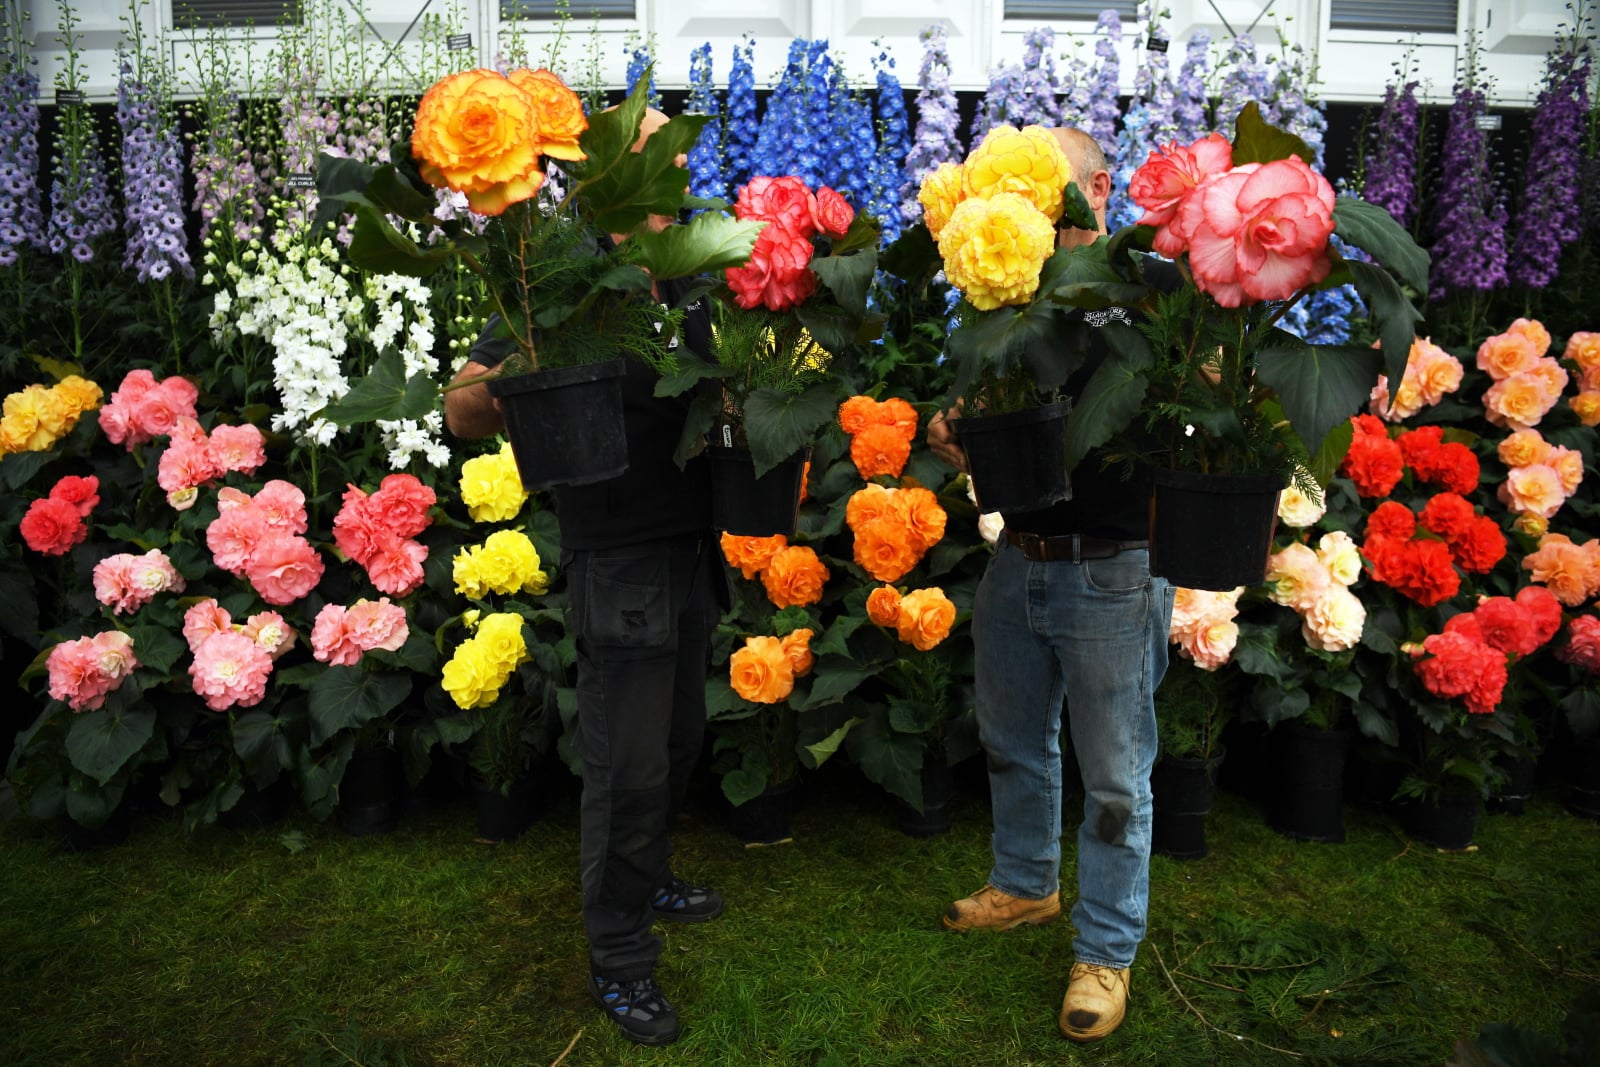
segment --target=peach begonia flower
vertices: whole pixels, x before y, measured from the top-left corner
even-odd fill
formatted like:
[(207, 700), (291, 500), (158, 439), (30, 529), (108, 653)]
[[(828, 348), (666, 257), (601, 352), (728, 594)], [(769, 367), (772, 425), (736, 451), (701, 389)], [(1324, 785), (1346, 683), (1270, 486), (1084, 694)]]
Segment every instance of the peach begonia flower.
[(1301, 543), (1292, 543), (1284, 549), (1269, 556), (1265, 580), (1270, 598), (1276, 603), (1288, 606), (1303, 614), (1323, 597), (1332, 581), (1328, 568), (1311, 548)]
[(938, 586), (915, 590), (901, 598), (897, 623), (897, 633), (900, 640), (922, 651), (927, 651), (935, 647), (949, 635), (957, 614), (955, 606)]
[(1359, 548), (1349, 534), (1343, 531), (1333, 531), (1322, 536), (1319, 540), (1316, 554), (1334, 582), (1345, 587), (1352, 585), (1360, 576), (1362, 568)]
[(1295, 528), (1304, 528), (1312, 525), (1321, 519), (1326, 512), (1326, 500), (1314, 500), (1292, 482), (1280, 494), (1277, 511), (1279, 519), (1287, 526)]
[(761, 580), (771, 602), (780, 609), (792, 606), (805, 606), (816, 603), (821, 599), (824, 587), (830, 575), (825, 565), (821, 563), (814, 550), (807, 546), (789, 546), (775, 553), (761, 574)]
[(1526, 318), (1517, 318), (1506, 331), (1525, 338), (1532, 346), (1537, 357), (1544, 357), (1548, 351), (1551, 343), (1551, 337), (1548, 331), (1539, 321)]
[(1487, 419), (1495, 425), (1535, 426), (1558, 401), (1568, 381), (1568, 374), (1554, 360), (1539, 360), (1531, 367), (1495, 382), (1484, 394), (1483, 401)]
[(730, 658), (730, 685), (741, 698), (754, 703), (773, 704), (785, 699), (793, 692), (794, 680), (793, 665), (779, 638), (767, 636), (747, 636), (744, 647), (734, 652)]
[(738, 569), (746, 580), (752, 580), (766, 568), (775, 554), (788, 546), (787, 537), (781, 534), (764, 537), (737, 535), (723, 532), (720, 540), (722, 551), (729, 566)]
[(1360, 600), (1343, 585), (1332, 582), (1302, 615), (1302, 635), (1310, 647), (1328, 652), (1344, 651), (1355, 646), (1363, 633), (1366, 611)]
[(1580, 547), (1563, 534), (1548, 533), (1541, 540), (1538, 548), (1523, 559), (1522, 567), (1529, 572), (1532, 581), (1546, 586), (1557, 599), (1568, 608), (1578, 607), (1600, 592), (1600, 543), (1592, 539)]
[(897, 627), (899, 617), (901, 594), (893, 586), (881, 585), (871, 591), (866, 602), (866, 612), (870, 621), (881, 627)]
[(1497, 455), (1501, 462), (1509, 468), (1513, 468), (1548, 462), (1555, 446), (1550, 445), (1536, 429), (1524, 428), (1510, 434), (1500, 442), (1497, 448)]
[(1232, 619), (1213, 618), (1196, 627), (1179, 642), (1180, 654), (1192, 661), (1203, 670), (1214, 671), (1227, 664), (1236, 645), (1239, 635), (1238, 623)]
[(1545, 519), (1551, 518), (1565, 503), (1566, 495), (1562, 488), (1560, 476), (1554, 467), (1544, 464), (1534, 464), (1511, 469), (1497, 491), (1497, 497), (1513, 512), (1535, 514)]
[(1575, 362), (1580, 370), (1586, 389), (1596, 388), (1596, 379), (1600, 377), (1600, 332), (1578, 331), (1570, 334), (1562, 358)]
[(1600, 390), (1585, 389), (1569, 399), (1568, 403), (1571, 410), (1583, 426), (1592, 428), (1600, 424)]
[(1512, 375), (1532, 368), (1541, 356), (1532, 340), (1523, 334), (1508, 331), (1489, 337), (1480, 344), (1476, 357), (1477, 368), (1485, 372), (1497, 382)]

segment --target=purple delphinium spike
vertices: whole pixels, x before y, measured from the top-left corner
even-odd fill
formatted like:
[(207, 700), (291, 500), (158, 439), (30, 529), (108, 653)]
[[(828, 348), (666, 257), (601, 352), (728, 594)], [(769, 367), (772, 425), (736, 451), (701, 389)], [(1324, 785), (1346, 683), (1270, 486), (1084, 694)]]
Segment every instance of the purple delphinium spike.
[(108, 181), (98, 142), (98, 133), (92, 112), (87, 104), (65, 104), (59, 106), (55, 153), (56, 166), (51, 192), (51, 211), (47, 230), (49, 251), (59, 255), (70, 254), (76, 261), (86, 263), (95, 259), (95, 241), (115, 231), (116, 223), (108, 188)]
[(1581, 162), (1582, 143), (1589, 110), (1588, 84), (1592, 63), (1591, 38), (1582, 34), (1580, 30), (1560, 40), (1547, 57), (1543, 86), (1535, 106), (1523, 198), (1511, 254), (1511, 276), (1518, 282), (1538, 289), (1547, 286), (1558, 274), (1564, 249), (1578, 239), (1582, 231), (1579, 191), (1582, 187)]
[(690, 173), (689, 191), (696, 196), (721, 198), (726, 196), (728, 191), (723, 169), (723, 120), (721, 107), (714, 81), (711, 46), (708, 41), (692, 51), (690, 67), (690, 89), (687, 105), (688, 112), (710, 117), (690, 150), (687, 162)]
[[(316, 97), (320, 72), (313, 54), (303, 54), (293, 49), (285, 49), (281, 74), (278, 113), (284, 148), (283, 166), (285, 178), (314, 174), (320, 149), (331, 141), (338, 128), (338, 117)], [(307, 218), (316, 210), (317, 196), (314, 189), (285, 188), (280, 193), (285, 199), (297, 201)]]
[(904, 163), (911, 151), (908, 116), (906, 111), (902, 86), (893, 72), (894, 61), (885, 50), (875, 56), (878, 143), (872, 165), (871, 188), (867, 208), (880, 222), (882, 243), (888, 244), (898, 237), (902, 229), (901, 204), (908, 191)]
[(38, 137), (40, 118), (38, 103), (39, 81), (30, 68), (33, 60), (21, 57), (21, 42), (14, 42), (15, 48), (7, 47), (0, 73), (0, 267), (16, 263), (23, 247), (29, 244), (39, 248), (44, 229), (38, 181), (39, 165)]
[(1061, 124), (1082, 129), (1087, 125), (1093, 90), (1090, 66), (1080, 53), (1075, 53), (1061, 77)]
[(1024, 49), (1019, 90), (1021, 109), (1017, 117), (1021, 125), (1035, 124), (1050, 127), (1058, 125), (1060, 121), (1059, 89), (1054, 51), (1055, 33), (1050, 27), (1031, 29), (1024, 37)]
[(944, 162), (957, 161), (962, 157), (963, 147), (958, 132), (958, 109), (956, 96), (950, 84), (950, 62), (947, 45), (947, 31), (941, 23), (926, 28), (918, 35), (924, 47), (918, 78), (918, 92), (915, 103), (918, 117), (912, 142), (905, 161), (906, 194), (901, 203), (902, 217), (909, 223), (921, 218), (921, 206), (915, 197), (924, 177)]
[(1108, 9), (1099, 16), (1096, 25), (1095, 52), (1099, 60), (1095, 70), (1085, 131), (1095, 138), (1108, 155), (1116, 152), (1117, 122), (1121, 111), (1118, 101), (1120, 78), (1120, 61), (1116, 47), (1122, 40), (1121, 16), (1113, 9)]
[(1505, 232), (1507, 217), (1505, 203), (1491, 175), (1489, 145), (1485, 131), (1478, 127), (1478, 118), (1487, 113), (1486, 94), (1480, 86), (1479, 56), (1476, 35), (1470, 35), (1461, 75), (1456, 85), (1443, 146), (1439, 185), (1434, 205), (1436, 239), (1431, 251), (1430, 298), (1438, 300), (1457, 290), (1490, 291), (1507, 283)]
[(1405, 79), (1408, 71), (1397, 71), (1398, 79), (1405, 82), (1398, 90), (1394, 82), (1387, 86), (1378, 124), (1368, 156), (1361, 195), (1364, 200), (1387, 211), (1401, 225), (1409, 228), (1416, 219), (1416, 191), (1420, 105), (1417, 95), (1418, 81)]
[(760, 123), (750, 162), (751, 174), (776, 176), (795, 173), (798, 133), (804, 130), (804, 84), (806, 57), (809, 41), (797, 37), (790, 45), (786, 66), (777, 86), (773, 88)]
[(1206, 135), (1212, 128), (1209, 116), (1209, 100), (1205, 82), (1209, 63), (1210, 33), (1198, 29), (1191, 36), (1186, 48), (1186, 54), (1175, 86), (1173, 112), (1177, 127), (1174, 138), (1181, 144), (1190, 144)]
[(1021, 89), (1022, 75), (1021, 67), (1015, 63), (1006, 66), (994, 68), (990, 74), (989, 84), (984, 97), (976, 111), (970, 132), (973, 145), (980, 143), (988, 131), (1000, 125), (1008, 124), (1019, 125), (1017, 119), (1022, 107)]
[(1275, 124), (1271, 106), (1273, 95), (1265, 66), (1258, 59), (1254, 42), (1250, 34), (1239, 34), (1233, 40), (1218, 69), (1223, 71), (1220, 98), (1216, 108), (1215, 128), (1231, 139), (1238, 114), (1251, 101), (1259, 102), (1262, 118), (1270, 124)]
[(751, 156), (758, 135), (757, 102), (753, 70), (753, 40), (746, 34), (742, 48), (736, 45), (733, 50), (727, 94), (727, 116), (724, 129), (723, 144), (726, 187), (730, 197), (752, 177)]
[(192, 278), (193, 270), (187, 251), (182, 204), (183, 168), (178, 136), (168, 105), (157, 88), (135, 78), (132, 65), (125, 60), (119, 66), (117, 115), (122, 134), (122, 162), (126, 244), (123, 267), (135, 270), (139, 281), (163, 280), (175, 272)]
[(1305, 162), (1317, 168), (1322, 167), (1327, 121), (1322, 106), (1316, 99), (1311, 73), (1306, 68), (1303, 49), (1295, 44), (1281, 57), (1271, 81), (1271, 111), (1274, 125), (1301, 138), (1313, 152), (1314, 158)]

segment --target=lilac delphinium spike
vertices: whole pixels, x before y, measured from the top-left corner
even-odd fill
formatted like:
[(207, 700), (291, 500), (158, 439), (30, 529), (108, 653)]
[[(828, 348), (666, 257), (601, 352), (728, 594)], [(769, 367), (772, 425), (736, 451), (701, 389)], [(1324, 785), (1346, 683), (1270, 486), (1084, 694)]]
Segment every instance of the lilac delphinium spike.
[(24, 245), (39, 245), (44, 229), (38, 182), (39, 164), (38, 137), (40, 118), (38, 103), (39, 80), (30, 68), (33, 61), (22, 56), (20, 41), (14, 41), (3, 58), (4, 69), (0, 73), (0, 267), (16, 263)]
[(1093, 98), (1093, 88), (1090, 65), (1080, 53), (1075, 53), (1061, 77), (1061, 124), (1082, 129), (1086, 127)]
[(689, 112), (708, 116), (708, 120), (688, 154), (688, 168), (690, 172), (690, 192), (697, 196), (721, 198), (726, 196), (728, 191), (723, 169), (723, 122), (721, 106), (714, 85), (711, 45), (707, 42), (692, 51), (690, 67), (690, 89), (687, 106)]
[(768, 99), (750, 161), (751, 175), (782, 175), (795, 173), (796, 141), (805, 135), (803, 104), (806, 53), (809, 42), (801, 37), (791, 42), (786, 66), (777, 86), (772, 91)]
[(1198, 29), (1191, 36), (1186, 48), (1185, 59), (1174, 87), (1173, 113), (1177, 126), (1174, 139), (1183, 144), (1190, 144), (1206, 135), (1212, 129), (1209, 114), (1209, 99), (1206, 87), (1206, 79), (1209, 66), (1210, 33)]
[(1237, 116), (1251, 101), (1259, 103), (1262, 118), (1270, 124), (1275, 124), (1271, 106), (1273, 95), (1266, 67), (1258, 58), (1253, 38), (1248, 34), (1240, 34), (1235, 37), (1219, 67), (1222, 73), (1220, 98), (1216, 108), (1215, 127), (1231, 139)]
[[(314, 174), (318, 155), (324, 145), (330, 143), (338, 128), (338, 118), (317, 96), (319, 69), (313, 54), (285, 47), (278, 110), (284, 149), (283, 164), (285, 178)], [(279, 194), (296, 205), (295, 213), (308, 220), (316, 210), (318, 199), (314, 189), (291, 188), (286, 181)]]
[(757, 104), (753, 67), (753, 40), (746, 34), (743, 45), (734, 47), (727, 91), (727, 116), (724, 128), (723, 142), (725, 177), (728, 195), (732, 196), (752, 176), (751, 155), (758, 135)]
[(906, 194), (901, 203), (902, 216), (909, 223), (921, 218), (921, 206), (915, 197), (924, 177), (944, 162), (959, 161), (964, 150), (958, 132), (958, 109), (956, 96), (950, 84), (950, 63), (947, 45), (947, 31), (941, 23), (926, 28), (918, 35), (924, 47), (918, 78), (918, 92), (915, 103), (918, 116), (913, 139), (905, 162)]
[[(1150, 145), (1159, 145), (1170, 141), (1178, 135), (1180, 124), (1176, 111), (1177, 95), (1170, 67), (1169, 53), (1163, 48), (1151, 48), (1147, 46), (1142, 49), (1142, 59), (1135, 77), (1135, 102), (1143, 104), (1147, 119), (1146, 136)], [(1147, 39), (1167, 44), (1170, 38), (1164, 23), (1166, 11), (1153, 9), (1157, 0), (1152, 0), (1146, 6), (1148, 13)]]
[(973, 145), (980, 143), (989, 130), (1004, 124), (1020, 125), (1018, 118), (1022, 109), (1022, 72), (1019, 65), (1013, 64), (991, 70), (989, 85), (984, 97), (976, 111), (970, 132)]
[(56, 166), (51, 193), (51, 213), (48, 225), (48, 249), (55, 254), (70, 254), (76, 261), (86, 263), (95, 259), (95, 241), (115, 231), (116, 225), (94, 118), (88, 104), (66, 104), (59, 107), (55, 154)]
[(1297, 43), (1281, 58), (1271, 82), (1271, 110), (1276, 126), (1301, 138), (1314, 153), (1314, 159), (1303, 161), (1317, 168), (1322, 167), (1327, 121), (1321, 105), (1316, 99), (1311, 74), (1306, 68), (1303, 50)]
[(1053, 28), (1043, 27), (1030, 30), (1024, 37), (1024, 49), (1019, 90), (1021, 109), (1018, 118), (1022, 125), (1036, 124), (1052, 128), (1060, 123), (1059, 89), (1054, 51), (1055, 35)]
[(883, 244), (889, 244), (900, 234), (902, 227), (901, 203), (909, 191), (914, 197), (915, 189), (908, 190), (905, 163), (912, 151), (902, 85), (892, 72), (894, 61), (884, 50), (875, 58), (878, 143), (872, 166), (871, 190), (866, 209), (880, 221)]
[[(1409, 228), (1416, 219), (1416, 190), (1420, 104), (1417, 95), (1418, 81), (1410, 80), (1397, 89), (1393, 82), (1388, 85), (1368, 159), (1361, 196), (1364, 200), (1387, 211), (1401, 225)], [(1404, 81), (1405, 73), (1398, 75)]]
[(136, 79), (131, 64), (124, 59), (119, 68), (117, 115), (122, 134), (122, 163), (126, 242), (123, 267), (135, 270), (139, 281), (163, 280), (175, 272), (184, 276), (194, 275), (186, 245), (182, 199), (183, 170), (178, 135), (167, 104), (156, 87)]
[(1589, 108), (1588, 85), (1592, 63), (1590, 38), (1576, 34), (1561, 40), (1547, 57), (1544, 82), (1535, 106), (1523, 201), (1512, 247), (1511, 272), (1515, 281), (1538, 289), (1547, 286), (1559, 272), (1563, 250), (1579, 238), (1582, 228), (1579, 195), (1581, 187), (1581, 150)]
[(1121, 110), (1118, 101), (1120, 78), (1120, 61), (1116, 47), (1122, 40), (1121, 16), (1113, 9), (1108, 9), (1099, 16), (1096, 26), (1095, 52), (1099, 60), (1095, 70), (1085, 130), (1098, 141), (1103, 151), (1109, 154), (1116, 152), (1117, 122)]
[(378, 164), (389, 162), (390, 146), (387, 139), (385, 101), (380, 98), (359, 98), (348, 105), (342, 117), (337, 118), (338, 127), (333, 142), (347, 157), (369, 163)]
[(202, 240), (212, 237), (216, 226), (222, 226), (226, 235), (236, 242), (246, 242), (260, 235), (266, 194), (241, 134), (236, 98), (230, 93), (205, 102), (203, 132), (196, 137), (191, 154), (191, 167), (195, 181), (195, 193), (192, 206), (200, 215)]
[(1430, 297), (1439, 300), (1456, 290), (1490, 291), (1507, 283), (1505, 233), (1507, 216), (1504, 199), (1496, 187), (1490, 169), (1489, 143), (1485, 131), (1478, 128), (1478, 118), (1487, 113), (1486, 96), (1479, 83), (1479, 58), (1475, 34), (1470, 36), (1460, 79), (1455, 86), (1455, 101), (1450, 110), (1442, 153), (1439, 184), (1434, 206), (1437, 238), (1431, 250)]

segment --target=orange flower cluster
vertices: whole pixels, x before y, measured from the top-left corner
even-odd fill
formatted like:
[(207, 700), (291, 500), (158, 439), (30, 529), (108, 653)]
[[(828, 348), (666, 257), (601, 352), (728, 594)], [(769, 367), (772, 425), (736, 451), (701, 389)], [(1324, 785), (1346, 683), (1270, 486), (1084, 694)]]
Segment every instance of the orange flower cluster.
[(1579, 392), (1567, 402), (1585, 427), (1600, 426), (1600, 332), (1573, 332), (1569, 337), (1563, 358), (1575, 364), (1579, 374)]
[(720, 537), (724, 556), (730, 566), (738, 569), (746, 580), (760, 578), (771, 602), (780, 609), (791, 606), (806, 606), (819, 602), (830, 573), (811, 548), (804, 546), (789, 546), (786, 536), (754, 537), (725, 533)]
[(793, 691), (795, 679), (809, 673), (815, 663), (809, 644), (814, 631), (802, 627), (781, 638), (766, 636), (753, 636), (746, 638), (745, 646), (733, 653), (730, 659), (730, 685), (741, 698), (755, 703), (774, 704), (786, 699)]
[(918, 423), (917, 413), (910, 403), (897, 397), (880, 402), (868, 396), (856, 395), (841, 404), (838, 415), (839, 426), (851, 437), (851, 458), (863, 480), (879, 476), (899, 477), (909, 458)]
[(949, 634), (956, 617), (956, 607), (939, 587), (920, 588), (902, 596), (894, 587), (885, 585), (873, 590), (868, 598), (866, 608), (869, 619), (877, 625), (895, 629), (900, 640), (922, 651), (928, 651), (943, 641)]
[(1504, 333), (1488, 337), (1477, 352), (1477, 366), (1495, 381), (1483, 396), (1486, 418), (1491, 424), (1519, 429), (1535, 426), (1556, 403), (1570, 380), (1568, 373), (1557, 360), (1546, 355), (1551, 342), (1550, 333), (1537, 321), (1519, 317)]
[(1547, 533), (1540, 540), (1538, 549), (1524, 558), (1521, 566), (1529, 572), (1533, 582), (1546, 586), (1562, 604), (1569, 608), (1576, 608), (1600, 593), (1600, 539), (1591, 539), (1580, 545), (1560, 533)]
[(846, 521), (854, 535), (854, 560), (875, 580), (888, 583), (896, 581), (916, 566), (926, 552), (943, 538), (947, 516), (932, 492), (924, 488), (888, 488), (875, 484), (869, 484), (852, 495), (846, 507)]

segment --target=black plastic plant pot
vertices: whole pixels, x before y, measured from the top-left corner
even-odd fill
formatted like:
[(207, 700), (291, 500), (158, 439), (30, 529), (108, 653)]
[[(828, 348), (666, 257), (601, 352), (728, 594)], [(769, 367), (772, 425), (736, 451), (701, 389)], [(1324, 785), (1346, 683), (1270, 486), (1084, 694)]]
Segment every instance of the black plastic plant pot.
[(1428, 800), (1413, 800), (1403, 805), (1400, 810), (1401, 823), (1407, 834), (1420, 843), (1445, 851), (1464, 851), (1472, 844), (1482, 807), (1480, 799), (1475, 792), (1446, 792)]
[(402, 796), (403, 775), (399, 753), (390, 747), (357, 748), (346, 766), (339, 784), (338, 807), (341, 828), (351, 836), (391, 833), (397, 826)]
[(512, 783), (509, 791), (504, 792), (473, 775), (471, 786), (474, 800), (477, 834), (480, 839), (488, 841), (510, 841), (516, 839), (543, 814), (543, 792), (537, 779), (530, 775), (518, 779)]
[(1210, 759), (1178, 757), (1163, 755), (1153, 767), (1151, 779), (1153, 802), (1152, 851), (1174, 859), (1202, 859), (1209, 853), (1205, 832), (1205, 820), (1213, 804), (1215, 775), (1221, 756)]
[(533, 491), (560, 485), (583, 485), (618, 477), (628, 468), (627, 442), (623, 418), (622, 379), (626, 369), (624, 357), (602, 362), (550, 369), (492, 379), (487, 383), (491, 394), (500, 402), (508, 436), (524, 488)]
[(1275, 727), (1271, 738), (1273, 755), (1273, 787), (1269, 805), (1268, 824), (1278, 833), (1302, 841), (1338, 843), (1344, 841), (1343, 800), (1344, 767), (1352, 733), (1347, 729), (1322, 730), (1300, 722), (1287, 722)]
[(740, 536), (767, 537), (777, 535), (794, 537), (806, 464), (812, 451), (805, 449), (757, 477), (751, 454), (745, 449), (716, 445), (707, 448), (712, 482), (713, 525), (717, 530)]
[(770, 785), (762, 793), (731, 809), (730, 818), (731, 828), (735, 837), (747, 845), (763, 845), (783, 843), (792, 840), (792, 817), (795, 805), (797, 778), (790, 778)]
[(1150, 572), (1182, 588), (1219, 591), (1262, 583), (1277, 521), (1277, 500), (1285, 481), (1272, 474), (1205, 474), (1161, 468), (1156, 470), (1150, 529)]
[(981, 511), (1008, 514), (1036, 510), (1071, 498), (1071, 482), (1064, 460), (1066, 441), (1066, 424), (1072, 401), (1062, 400), (1050, 404), (997, 415), (967, 416), (950, 422), (967, 456), (972, 485)]

